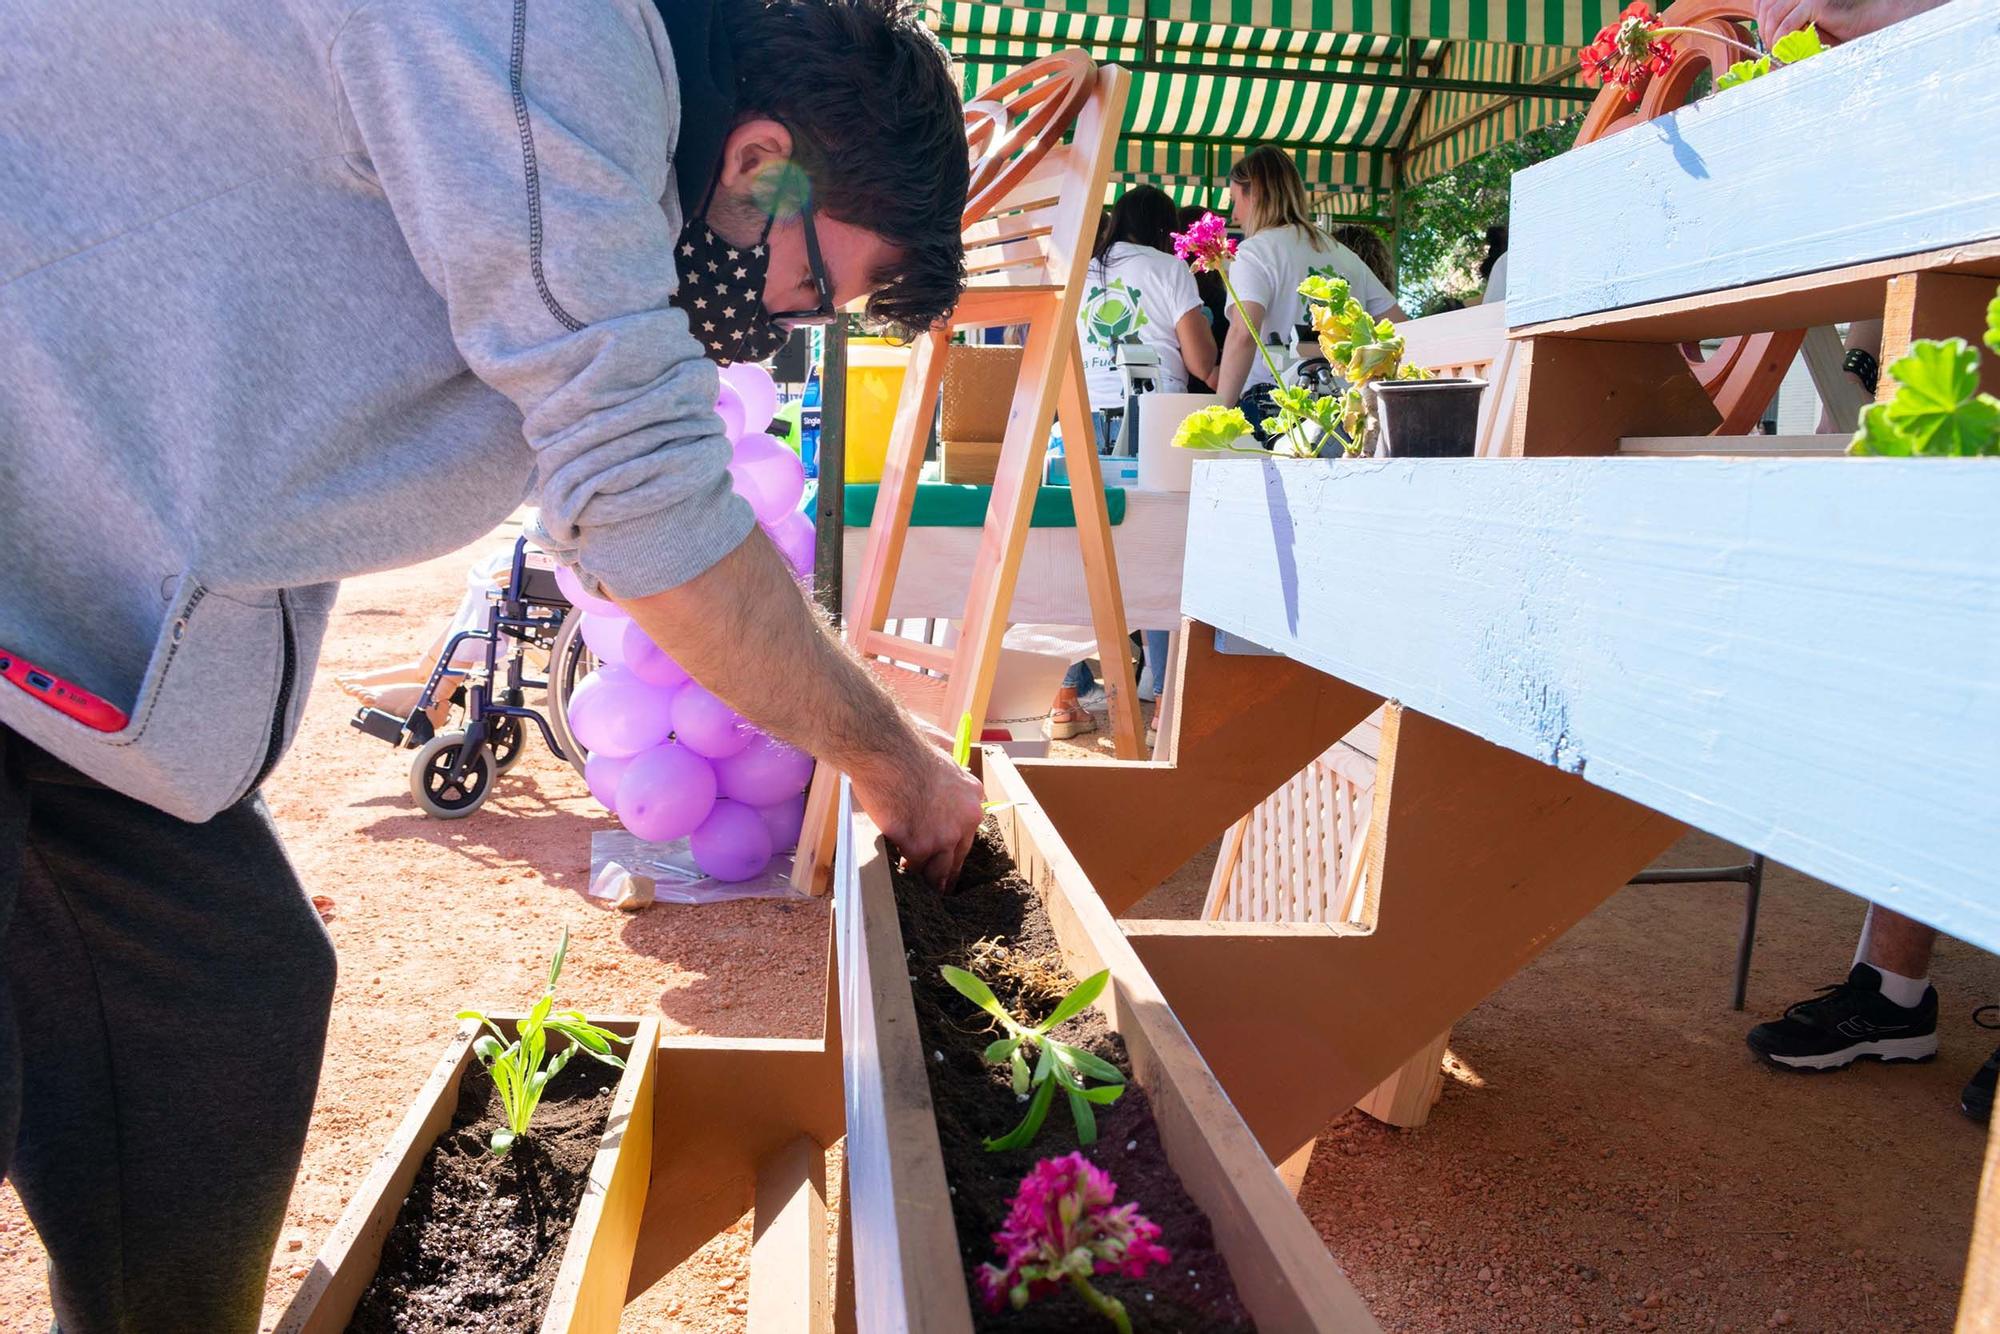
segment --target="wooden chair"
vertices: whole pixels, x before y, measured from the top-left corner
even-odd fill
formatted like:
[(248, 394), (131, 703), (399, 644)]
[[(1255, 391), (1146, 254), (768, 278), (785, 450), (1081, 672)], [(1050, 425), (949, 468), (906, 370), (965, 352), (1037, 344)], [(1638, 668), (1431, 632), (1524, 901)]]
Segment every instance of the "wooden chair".
[[(966, 119), (973, 169), (964, 226), (969, 284), (951, 318), (915, 344), (892, 432), (855, 604), (848, 611), (848, 637), (912, 709), (951, 731), (960, 717), (985, 718), (1052, 424), (1062, 422), (1094, 628), (1102, 651), (1114, 744), (1119, 758), (1142, 759), (1142, 732), (1131, 664), (1121, 651), (1127, 632), (1076, 327), (1083, 283), (1131, 78), (1117, 66), (1098, 66), (1079, 51), (1066, 51), (1026, 65), (967, 104)], [(955, 647), (946, 648), (888, 633), (888, 616), (951, 337), (958, 330), (1025, 325), (1027, 336), (989, 508)], [(823, 893), (830, 870), (838, 775), (823, 764), (815, 778), (793, 879), (802, 886)]]

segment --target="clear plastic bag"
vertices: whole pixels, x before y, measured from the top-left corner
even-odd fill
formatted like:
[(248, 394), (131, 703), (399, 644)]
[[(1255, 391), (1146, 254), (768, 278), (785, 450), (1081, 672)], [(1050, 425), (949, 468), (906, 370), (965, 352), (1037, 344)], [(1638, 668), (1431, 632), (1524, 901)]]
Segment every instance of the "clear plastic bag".
[(665, 843), (646, 843), (624, 829), (596, 831), (592, 834), (590, 896), (630, 910), (656, 903), (696, 905), (756, 898), (803, 898), (810, 897), (790, 883), (793, 854), (778, 854), (760, 875), (742, 882), (724, 882), (705, 875), (695, 866), (687, 838)]

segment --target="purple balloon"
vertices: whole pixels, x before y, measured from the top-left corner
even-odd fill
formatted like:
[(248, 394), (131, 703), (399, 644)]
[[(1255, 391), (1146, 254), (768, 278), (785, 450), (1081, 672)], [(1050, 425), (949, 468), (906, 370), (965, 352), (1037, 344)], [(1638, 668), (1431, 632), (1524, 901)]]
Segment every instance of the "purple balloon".
[(777, 388), (770, 373), (761, 365), (747, 362), (736, 362), (720, 369), (721, 382), (735, 391), (744, 407), (746, 425), (753, 431), (763, 431), (775, 418), (778, 406)]
[(626, 654), (623, 642), (626, 631), (633, 623), (622, 614), (607, 615), (588, 611), (582, 615), (581, 632), (583, 639), (601, 665), (612, 666), (625, 665)]
[(666, 842), (689, 836), (707, 820), (716, 802), (716, 781), (710, 762), (680, 745), (670, 743), (655, 747), (633, 758), (617, 786), (617, 810), (626, 828), (637, 837), (648, 842)]
[(751, 433), (737, 442), (729, 469), (735, 489), (750, 503), (760, 523), (777, 524), (799, 508), (805, 485), (804, 465), (798, 457), (769, 434)]
[(725, 799), (716, 801), (708, 818), (690, 835), (690, 849), (697, 868), (715, 879), (729, 882), (747, 880), (763, 871), (772, 858), (772, 837), (762, 818), (754, 808)]
[(722, 421), (724, 436), (733, 443), (745, 433), (748, 419), (743, 402), (734, 389), (725, 383), (719, 386), (716, 410)]
[(671, 731), (670, 708), (671, 692), (646, 684), (623, 667), (602, 667), (585, 678), (570, 698), (566, 716), (571, 732), (587, 752), (615, 757), (632, 756), (663, 743)]
[(583, 772), (586, 784), (592, 796), (607, 809), (616, 812), (616, 800), (618, 785), (633, 758), (598, 754), (587, 756)]
[(813, 570), (816, 533), (813, 520), (802, 512), (792, 511), (775, 523), (766, 525), (767, 532), (791, 565), (797, 577), (801, 579), (809, 577)]
[(771, 836), (774, 855), (796, 849), (801, 834), (807, 799), (806, 794), (801, 793), (777, 803), (757, 808)]
[(671, 689), (678, 687), (689, 679), (688, 674), (634, 622), (628, 622), (622, 645), (623, 664), (643, 681), (655, 686)]
[(810, 779), (813, 763), (810, 756), (771, 737), (759, 736), (739, 752), (715, 763), (720, 792), (729, 799), (755, 806), (770, 805), (799, 792)]
[(735, 755), (746, 747), (754, 736), (753, 731), (738, 714), (698, 683), (691, 681), (675, 693), (670, 711), (672, 731), (680, 742), (699, 754), (712, 759), (720, 759)]
[(623, 612), (615, 603), (589, 594), (583, 588), (579, 579), (571, 567), (559, 564), (555, 567), (555, 579), (558, 587), (574, 608), (585, 613), (594, 613), (605, 616), (623, 616)]

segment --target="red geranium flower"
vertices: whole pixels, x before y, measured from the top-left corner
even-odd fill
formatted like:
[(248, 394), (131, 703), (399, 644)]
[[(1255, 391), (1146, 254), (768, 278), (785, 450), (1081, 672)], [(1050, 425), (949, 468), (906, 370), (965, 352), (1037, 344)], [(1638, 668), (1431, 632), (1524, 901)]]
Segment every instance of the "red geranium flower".
[(1585, 78), (1602, 86), (1622, 86), (1629, 103), (1637, 104), (1650, 78), (1667, 72), (1679, 52), (1661, 17), (1653, 13), (1644, 0), (1632, 0), (1614, 23), (1603, 28), (1580, 59)]

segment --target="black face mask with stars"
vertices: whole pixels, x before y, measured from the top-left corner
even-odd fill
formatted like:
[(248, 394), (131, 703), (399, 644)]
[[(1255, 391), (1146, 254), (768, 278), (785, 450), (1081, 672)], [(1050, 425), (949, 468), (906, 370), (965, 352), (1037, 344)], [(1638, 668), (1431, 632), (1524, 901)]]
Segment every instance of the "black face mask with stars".
[(768, 217), (758, 243), (748, 248), (732, 246), (711, 231), (705, 208), (684, 227), (674, 252), (680, 285), (670, 302), (683, 311), (709, 359), (720, 364), (763, 361), (776, 354), (788, 342), (791, 332), (771, 318), (763, 302), (763, 290), (770, 261), (768, 239), (773, 222)]

